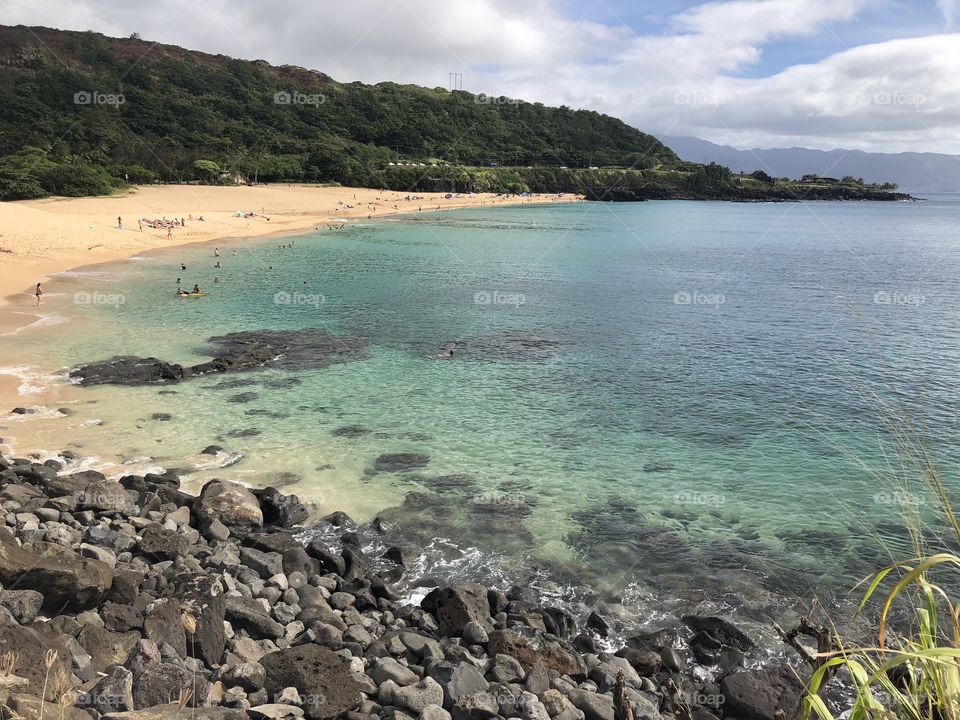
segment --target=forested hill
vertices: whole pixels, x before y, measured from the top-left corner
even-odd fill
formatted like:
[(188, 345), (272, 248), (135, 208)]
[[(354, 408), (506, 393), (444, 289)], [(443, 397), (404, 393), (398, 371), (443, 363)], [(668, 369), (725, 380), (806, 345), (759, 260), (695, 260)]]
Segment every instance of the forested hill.
[(573, 169), (594, 166), (650, 168), (678, 166), (676, 155), (656, 139), (612, 117), (593, 112), (445, 90), (393, 84), (340, 83), (317, 71), (207, 54), (133, 38), (117, 39), (94, 33), (0, 26), (0, 166), (9, 185), (11, 170), (42, 158), (39, 182), (49, 186), (55, 164), (73, 167), (56, 190), (70, 192), (70, 182), (90, 182), (84, 175), (141, 180), (188, 181), (205, 172), (194, 165), (199, 159), (262, 181), (334, 181), (352, 185), (388, 186), (391, 163), (487, 167), (568, 166)]

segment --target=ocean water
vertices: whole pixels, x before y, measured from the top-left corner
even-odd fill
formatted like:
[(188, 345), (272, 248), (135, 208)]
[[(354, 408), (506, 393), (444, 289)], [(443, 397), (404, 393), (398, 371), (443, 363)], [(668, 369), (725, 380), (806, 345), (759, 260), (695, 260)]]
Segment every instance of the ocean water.
[[(4, 421), (5, 438), (27, 432), (51, 450), (72, 445), (123, 472), (179, 467), (194, 484), (222, 476), (257, 485), (276, 484), (366, 521), (381, 513), (434, 552), (427, 576), (556, 577), (593, 589), (639, 625), (702, 602), (767, 616), (785, 601), (844, 596), (869, 570), (912, 554), (904, 515), (938, 528), (933, 498), (897, 450), (897, 430), (916, 432), (952, 489), (957, 489), (960, 332), (960, 252), (955, 241), (960, 199), (934, 195), (924, 202), (754, 204), (658, 202), (464, 210), (347, 227), (290, 238), (219, 243), (219, 270), (210, 245), (171, 250), (63, 277), (51, 285), (44, 311), (59, 320), (16, 335), (15, 362), (29, 378), (124, 353), (194, 363), (210, 357), (207, 338), (233, 331), (314, 328), (367, 341), (366, 357), (323, 369), (266, 371), (197, 378), (174, 386), (60, 388), (69, 417), (50, 412)], [(409, 472), (377, 472), (375, 458), (393, 452), (423, 453), (430, 463)], [(209, 297), (183, 300), (174, 295), (177, 277), (187, 289), (197, 282)], [(217, 458), (197, 454), (213, 442), (226, 448)]]

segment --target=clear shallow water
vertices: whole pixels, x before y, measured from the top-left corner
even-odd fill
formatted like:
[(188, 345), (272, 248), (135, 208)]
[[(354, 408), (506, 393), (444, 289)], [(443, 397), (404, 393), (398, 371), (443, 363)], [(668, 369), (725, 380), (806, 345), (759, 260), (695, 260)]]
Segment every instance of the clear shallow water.
[[(179, 249), (65, 278), (48, 297), (48, 309), (73, 321), (17, 336), (18, 365), (50, 369), (127, 353), (185, 362), (206, 359), (205, 338), (236, 330), (320, 328), (369, 341), (368, 358), (319, 370), (205, 377), (170, 387), (69, 389), (70, 418), (25, 419), (55, 447), (67, 437), (86, 451), (135, 463), (133, 467), (189, 467), (197, 482), (219, 475), (258, 484), (282, 481), (330, 510), (343, 509), (367, 520), (383, 509), (413, 531), (498, 553), (496, 562), (542, 564), (637, 605), (666, 588), (683, 603), (712, 602), (774, 607), (781, 595), (805, 598), (845, 588), (890, 557), (910, 555), (901, 513), (931, 510), (923, 488), (878, 482), (868, 468), (893, 477), (887, 424), (895, 414), (915, 422), (952, 487), (956, 487), (960, 269), (955, 233), (960, 201), (942, 196), (919, 204), (760, 204), (653, 202), (460, 211), (309, 235), (237, 246), (223, 241), (218, 271), (211, 246)], [(412, 473), (375, 473), (372, 461), (385, 451), (429, 454), (429, 466)], [(230, 450), (230, 469), (204, 468), (198, 450), (215, 442)], [(206, 299), (180, 300), (173, 295), (176, 277), (211, 293)], [(338, 437), (332, 431), (352, 424), (370, 430), (360, 437)], [(430, 357), (459, 340), (452, 360)], [(171, 421), (151, 420), (154, 412), (170, 413)]]

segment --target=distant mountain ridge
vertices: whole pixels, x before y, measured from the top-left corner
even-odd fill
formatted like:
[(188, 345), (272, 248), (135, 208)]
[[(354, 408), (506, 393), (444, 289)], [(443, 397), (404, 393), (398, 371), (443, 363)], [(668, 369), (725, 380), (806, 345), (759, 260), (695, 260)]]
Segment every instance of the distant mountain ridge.
[(904, 191), (917, 193), (928, 192), (960, 192), (960, 155), (908, 152), (893, 154), (873, 153), (857, 150), (837, 149), (825, 151), (800, 147), (742, 150), (692, 137), (664, 137), (663, 142), (686, 161), (702, 163), (715, 162), (729, 167), (736, 172), (750, 172), (762, 170), (774, 176), (796, 178), (809, 173), (840, 178), (845, 176), (862, 177), (865, 181), (879, 183), (894, 182)]

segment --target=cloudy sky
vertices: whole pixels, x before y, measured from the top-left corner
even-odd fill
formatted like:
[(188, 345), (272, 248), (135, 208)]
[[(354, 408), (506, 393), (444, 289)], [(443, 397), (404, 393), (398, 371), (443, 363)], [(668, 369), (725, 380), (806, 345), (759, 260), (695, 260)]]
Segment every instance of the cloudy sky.
[(462, 73), (462, 89), (605, 111), (657, 135), (691, 135), (740, 147), (848, 147), (890, 152), (909, 150), (960, 153), (960, 0), (719, 0), (714, 2), (627, 0), (269, 0), (0, 0), (0, 22), (98, 31), (119, 37), (138, 32), (145, 39), (239, 57), (316, 68), (341, 81), (395, 81), (447, 87), (450, 72)]

